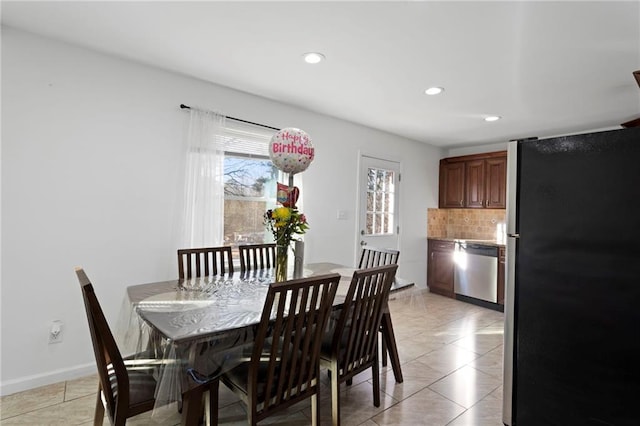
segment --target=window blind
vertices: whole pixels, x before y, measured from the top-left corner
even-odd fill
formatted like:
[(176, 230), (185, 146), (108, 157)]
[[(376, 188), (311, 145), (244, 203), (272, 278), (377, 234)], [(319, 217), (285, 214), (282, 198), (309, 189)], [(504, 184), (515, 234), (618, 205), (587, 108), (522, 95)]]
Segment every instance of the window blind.
[(223, 140), (223, 148), (226, 153), (234, 154), (242, 156), (263, 158), (269, 156), (269, 142), (276, 131), (253, 124), (227, 119), (221, 136)]

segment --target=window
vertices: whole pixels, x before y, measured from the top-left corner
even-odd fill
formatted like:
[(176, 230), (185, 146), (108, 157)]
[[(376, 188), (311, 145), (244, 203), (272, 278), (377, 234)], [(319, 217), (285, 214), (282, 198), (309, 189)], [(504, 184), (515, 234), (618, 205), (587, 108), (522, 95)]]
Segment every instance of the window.
[(268, 155), (268, 144), (275, 131), (255, 125), (227, 119), (223, 134), (224, 144), (224, 244), (236, 247), (240, 244), (247, 244), (269, 242), (273, 241), (271, 234), (267, 232), (263, 223), (263, 214), (267, 209), (276, 207), (276, 184), (278, 176), (278, 171), (271, 162)]
[(394, 233), (394, 200), (395, 194), (394, 175), (394, 171), (378, 168), (373, 168), (369, 167), (367, 175), (367, 205), (365, 235), (382, 235)]

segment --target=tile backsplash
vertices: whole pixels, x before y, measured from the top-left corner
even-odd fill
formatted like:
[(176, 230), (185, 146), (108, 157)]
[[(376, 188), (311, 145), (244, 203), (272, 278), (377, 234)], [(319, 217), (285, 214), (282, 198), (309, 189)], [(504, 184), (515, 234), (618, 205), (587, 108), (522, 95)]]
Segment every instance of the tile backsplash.
[(437, 209), (433, 208), (428, 210), (427, 225), (427, 236), (434, 238), (449, 238), (499, 240), (503, 237), (499, 234), (504, 231), (504, 226), (506, 218), (506, 211), (503, 209)]

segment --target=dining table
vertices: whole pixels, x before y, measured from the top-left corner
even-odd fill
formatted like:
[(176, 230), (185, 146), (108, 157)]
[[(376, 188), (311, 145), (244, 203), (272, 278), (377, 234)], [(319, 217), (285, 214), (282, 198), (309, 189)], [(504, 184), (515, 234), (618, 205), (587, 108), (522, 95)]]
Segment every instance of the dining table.
[[(156, 403), (152, 417), (158, 420), (175, 413), (175, 404), (181, 409), (191, 391), (200, 385), (194, 378), (214, 378), (231, 369), (250, 356), (253, 342), (261, 316), (269, 285), (274, 282), (275, 274), (273, 269), (263, 269), (224, 275), (188, 278), (128, 286), (119, 319), (118, 334), (119, 345), (133, 357), (138, 356), (155, 359), (158, 366), (155, 373), (156, 385), (155, 397)], [(338, 309), (344, 301), (355, 269), (340, 264), (326, 263), (305, 264), (301, 276), (308, 277), (337, 273), (341, 276), (333, 306)], [(388, 305), (384, 311), (380, 330), (383, 336), (383, 349), (387, 350), (396, 381), (403, 382), (402, 373)], [(393, 293), (412, 288), (412, 282), (396, 277), (391, 289)], [(183, 410), (183, 425), (187, 416)]]

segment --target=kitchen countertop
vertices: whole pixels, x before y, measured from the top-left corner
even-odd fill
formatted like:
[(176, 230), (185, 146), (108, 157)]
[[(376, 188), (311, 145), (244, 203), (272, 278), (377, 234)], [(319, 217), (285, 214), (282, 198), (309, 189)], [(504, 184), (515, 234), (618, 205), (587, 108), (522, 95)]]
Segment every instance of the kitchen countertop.
[(428, 239), (435, 240), (453, 242), (466, 242), (478, 244), (503, 248), (505, 247), (505, 243), (500, 243), (496, 240), (487, 240), (475, 239), (455, 238), (433, 237), (428, 237)]

